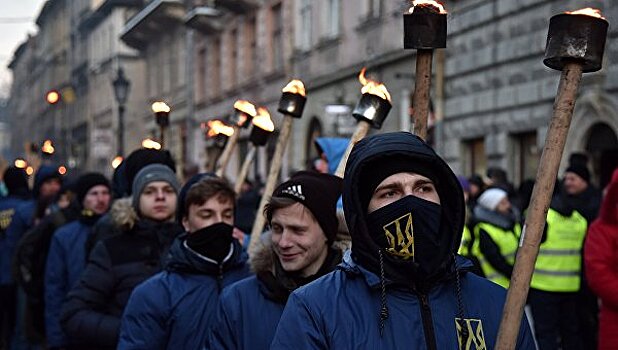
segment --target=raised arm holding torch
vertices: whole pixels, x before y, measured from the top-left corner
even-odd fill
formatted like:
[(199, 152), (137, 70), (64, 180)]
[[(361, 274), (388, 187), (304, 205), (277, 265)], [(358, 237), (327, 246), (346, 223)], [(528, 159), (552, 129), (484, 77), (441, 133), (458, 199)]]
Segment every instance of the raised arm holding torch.
[(237, 177), (235, 187), (235, 192), (239, 194), (243, 183), (247, 176), (250, 166), (254, 159), (258, 147), (266, 145), (270, 136), (274, 130), (274, 124), (267, 109), (263, 107), (259, 107), (257, 110), (257, 114), (252, 121), (253, 126), (250, 134), (251, 148), (246, 156), (241, 169)]
[(263, 194), (258, 209), (256, 219), (252, 228), (249, 250), (248, 250), (251, 255), (257, 244), (264, 227), (265, 219), (263, 215), (264, 208), (272, 193), (278, 180), (280, 170), (285, 150), (287, 146), (294, 118), (301, 118), (306, 102), (306, 93), (304, 85), (301, 80), (292, 80), (282, 91), (282, 95), (279, 102), (278, 111), (284, 115), (283, 121), (267, 179)]
[(240, 135), (240, 128), (247, 128), (251, 124), (251, 120), (256, 114), (256, 109), (254, 105), (247, 101), (243, 100), (237, 100), (234, 105), (234, 112), (229, 119), (229, 122), (234, 130), (233, 134), (229, 138), (223, 151), (219, 159), (216, 175), (221, 177), (224, 174)]
[(343, 177), (347, 160), (355, 144), (366, 136), (370, 127), (380, 129), (389, 112), (392, 107), (390, 95), (384, 84), (365, 78), (366, 68), (363, 68), (359, 75), (359, 80), (363, 86), (361, 90), (362, 95), (352, 114), (358, 121), (357, 127), (344, 154), (341, 159), (335, 173), (336, 176)]
[(430, 0), (414, 0), (413, 5), (404, 16), (404, 49), (417, 49), (415, 87), (412, 104), (413, 109), (414, 133), (425, 140), (427, 135), (427, 130), (431, 84), (433, 49), (446, 48), (447, 24), (447, 13), (442, 5), (436, 1)]
[(602, 60), (608, 27), (608, 22), (603, 18), (598, 10), (586, 9), (553, 16), (550, 21), (544, 63), (548, 67), (562, 71), (561, 77), (554, 105), (554, 109), (542, 154), (526, 222), (523, 229), (498, 336), (496, 348), (501, 350), (514, 349), (528, 292), (538, 253), (552, 193), (570, 125), (582, 72), (595, 72), (602, 68)]

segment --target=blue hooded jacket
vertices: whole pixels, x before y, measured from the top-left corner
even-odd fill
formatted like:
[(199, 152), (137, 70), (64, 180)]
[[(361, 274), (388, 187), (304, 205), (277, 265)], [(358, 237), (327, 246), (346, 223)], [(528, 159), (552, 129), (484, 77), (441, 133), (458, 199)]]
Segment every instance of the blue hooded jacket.
[(54, 234), (50, 246), (47, 261), (45, 267), (45, 327), (48, 347), (61, 347), (67, 345), (67, 340), (60, 324), (60, 313), (68, 293), (79, 280), (86, 263), (85, 242), (93, 227), (77, 220), (60, 227)]
[(164, 271), (155, 275), (135, 288), (130, 298), (122, 317), (118, 349), (202, 349), (207, 342), (209, 329), (214, 318), (220, 294), (223, 288), (250, 275), (247, 263), (247, 256), (238, 242), (234, 241), (234, 249), (232, 255), (220, 266), (215, 262), (193, 251), (185, 244), (186, 234), (177, 238), (170, 250), (170, 259)]
[(12, 271), (12, 258), (14, 254), (17, 243), (20, 237), (18, 233), (22, 230), (20, 219), (20, 208), (24, 208), (28, 201), (12, 196), (0, 198), (0, 285), (8, 285), (13, 284)]
[(329, 138), (323, 137), (315, 139), (315, 144), (317, 149), (319, 153), (323, 153), (328, 161), (329, 167), (329, 173), (334, 174), (351, 140), (347, 138)]
[[(500, 286), (467, 272), (471, 265), (455, 255), (460, 243), (465, 217), (465, 207), (462, 190), (455, 175), (445, 162), (418, 137), (406, 132), (378, 134), (364, 139), (356, 143), (346, 166), (343, 197), (344, 211), (352, 239), (352, 249), (337, 270), (294, 292), (289, 298), (270, 349), (468, 349), (479, 348), (490, 349), (494, 347), (507, 293)], [(428, 260), (431, 264), (421, 265), (414, 261), (401, 260), (383, 252), (369, 232), (366, 216), (369, 189), (358, 184), (377, 167), (387, 165), (394, 173), (407, 171), (428, 173), (441, 199), (440, 227), (438, 233), (439, 249)], [(524, 318), (519, 335), (517, 349), (536, 349), (528, 324)]]

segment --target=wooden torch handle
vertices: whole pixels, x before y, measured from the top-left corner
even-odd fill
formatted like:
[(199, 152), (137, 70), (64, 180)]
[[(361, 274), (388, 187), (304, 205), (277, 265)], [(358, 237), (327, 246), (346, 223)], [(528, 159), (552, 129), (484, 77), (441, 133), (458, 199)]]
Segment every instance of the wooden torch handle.
[(364, 120), (358, 121), (357, 127), (355, 131), (350, 140), (350, 142), (344, 154), (341, 159), (339, 164), (336, 170), (335, 175), (343, 179), (346, 164), (350, 154), (355, 144), (366, 136), (368, 132), (370, 127), (370, 123)]
[(413, 108), (414, 134), (426, 141), (429, 108), (432, 68), (433, 50), (423, 49), (419, 49), (417, 52), (416, 63), (416, 68), (415, 87), (412, 105)]
[(563, 69), (552, 116), (538, 170), (526, 221), (522, 233), (501, 322), (495, 350), (507, 350), (515, 349), (523, 312), (538, 252), (554, 186), (570, 125), (579, 84), (582, 76), (582, 66), (577, 63), (567, 63)]
[(240, 191), (249, 171), (251, 165), (255, 156), (257, 148), (255, 145), (252, 145), (249, 151), (244, 160), (241, 170), (238, 175), (235, 186), (235, 192), (240, 195)]
[(248, 251), (251, 256), (256, 247), (265, 224), (265, 218), (263, 214), (264, 209), (271, 196), (279, 177), (280, 170), (282, 163), (284, 154), (288, 143), (293, 121), (293, 117), (289, 116), (285, 116), (283, 122), (277, 142), (275, 151), (266, 183), (257, 212), (253, 227), (251, 232), (250, 243)]
[(224, 174), (236, 144), (239, 138), (240, 131), (238, 126), (233, 126), (234, 132), (230, 137), (220, 157), (218, 170), (217, 168), (216, 173), (217, 176), (222, 177)]

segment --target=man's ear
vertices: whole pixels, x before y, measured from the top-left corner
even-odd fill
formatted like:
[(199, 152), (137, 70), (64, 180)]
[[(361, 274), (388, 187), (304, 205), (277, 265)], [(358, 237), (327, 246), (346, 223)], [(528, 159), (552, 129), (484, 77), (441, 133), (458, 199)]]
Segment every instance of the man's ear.
[(189, 226), (188, 215), (182, 218), (182, 222), (181, 222), (183, 227), (185, 230), (185, 231), (189, 232)]

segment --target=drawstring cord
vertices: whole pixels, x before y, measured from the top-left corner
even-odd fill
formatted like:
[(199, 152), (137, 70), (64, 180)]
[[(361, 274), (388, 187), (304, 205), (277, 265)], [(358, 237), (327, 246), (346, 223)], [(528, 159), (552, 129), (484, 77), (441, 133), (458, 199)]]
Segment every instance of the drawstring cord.
[(385, 322), (385, 321), (389, 316), (389, 312), (388, 307), (386, 301), (386, 288), (385, 283), (384, 264), (382, 250), (378, 249), (380, 264), (380, 274), (381, 294), (381, 298), (380, 321), (380, 335), (382, 338)]
[(452, 254), (455, 262), (456, 276), (456, 294), (458, 306), (458, 315), (460, 320), (459, 324), (462, 330), (462, 344), (466, 345), (469, 337), (469, 331), (465, 321), (464, 315), (464, 311), (461, 286), (460, 275), (455, 254)]

